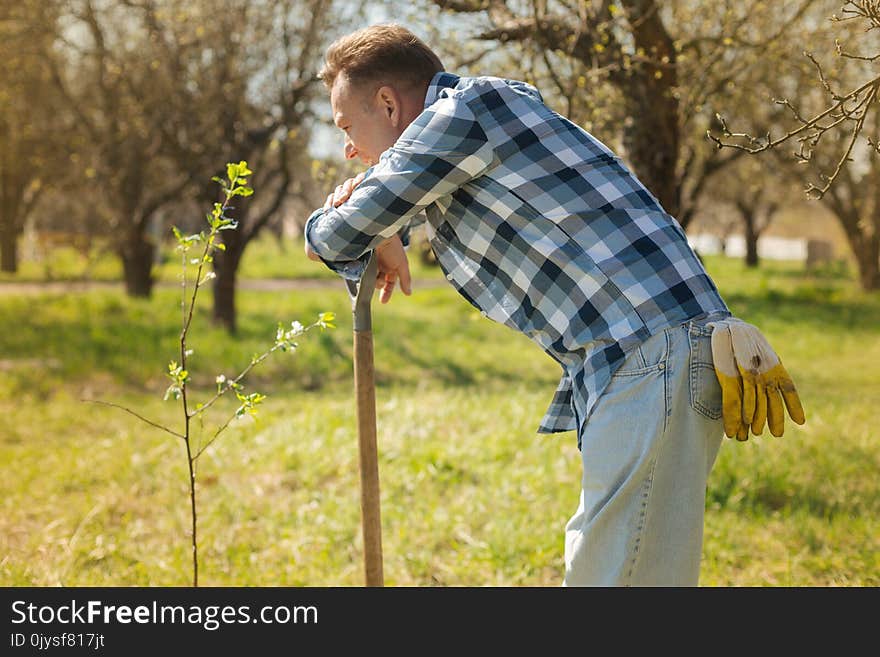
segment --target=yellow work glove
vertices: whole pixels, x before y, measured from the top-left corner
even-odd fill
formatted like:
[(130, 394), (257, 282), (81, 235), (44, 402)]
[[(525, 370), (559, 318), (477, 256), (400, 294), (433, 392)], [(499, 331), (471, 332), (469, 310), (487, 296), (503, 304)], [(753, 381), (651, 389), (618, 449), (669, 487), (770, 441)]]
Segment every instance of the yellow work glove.
[(765, 421), (772, 435), (778, 437), (784, 434), (784, 417), (783, 402), (793, 422), (804, 425), (805, 419), (804, 411), (793, 380), (763, 334), (754, 326), (734, 317), (722, 320), (711, 322), (706, 325), (712, 327), (711, 346), (715, 371), (722, 389), (722, 412), (725, 436), (742, 441), (748, 440), (749, 430), (756, 435), (761, 435)]

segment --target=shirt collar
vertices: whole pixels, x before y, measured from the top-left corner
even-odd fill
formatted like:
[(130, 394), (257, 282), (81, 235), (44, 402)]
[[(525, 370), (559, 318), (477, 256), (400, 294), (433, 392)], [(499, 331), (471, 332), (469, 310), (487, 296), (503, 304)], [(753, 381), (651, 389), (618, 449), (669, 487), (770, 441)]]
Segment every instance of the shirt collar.
[(425, 101), (424, 108), (428, 108), (432, 104), (437, 101), (442, 90), (448, 88), (454, 88), (458, 83), (461, 77), (444, 71), (441, 71), (433, 76), (427, 91)]

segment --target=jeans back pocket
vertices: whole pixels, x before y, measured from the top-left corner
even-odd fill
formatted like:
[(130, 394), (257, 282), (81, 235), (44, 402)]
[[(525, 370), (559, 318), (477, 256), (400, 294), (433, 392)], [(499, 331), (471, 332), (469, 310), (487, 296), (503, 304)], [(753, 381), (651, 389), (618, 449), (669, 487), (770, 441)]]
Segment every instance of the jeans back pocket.
[(713, 421), (722, 417), (722, 391), (714, 367), (711, 349), (711, 337), (712, 329), (690, 321), (687, 325), (690, 351), (689, 374), (690, 401), (692, 408)]

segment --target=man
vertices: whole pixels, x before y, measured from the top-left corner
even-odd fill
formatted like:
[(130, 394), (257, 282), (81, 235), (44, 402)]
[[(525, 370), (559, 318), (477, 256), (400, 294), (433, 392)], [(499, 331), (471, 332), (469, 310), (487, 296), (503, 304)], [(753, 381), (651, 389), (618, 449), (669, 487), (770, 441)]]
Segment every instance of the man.
[(755, 328), (733, 317), (678, 224), (607, 146), (545, 105), (539, 92), (527, 83), (488, 76), (468, 78), (445, 72), (439, 58), (406, 28), (392, 24), (371, 26), (337, 40), (328, 50), (321, 76), (329, 89), (334, 121), (345, 134), (345, 157), (360, 159), (369, 169), (339, 186), (305, 225), (306, 253), (346, 277), (357, 278), (373, 250), (378, 261), (380, 300), (387, 304), (396, 285), (411, 295), (411, 281), (405, 248), (411, 228), (424, 221), (427, 237), (448, 280), (482, 315), (526, 334), (562, 366), (562, 379), (538, 432), (576, 431), (584, 469), (579, 504), (565, 529), (565, 585), (695, 586), (699, 580), (706, 484), (724, 432), (743, 440), (762, 431), (765, 418), (775, 435), (781, 434), (780, 393), (796, 422), (803, 414), (787, 373)]

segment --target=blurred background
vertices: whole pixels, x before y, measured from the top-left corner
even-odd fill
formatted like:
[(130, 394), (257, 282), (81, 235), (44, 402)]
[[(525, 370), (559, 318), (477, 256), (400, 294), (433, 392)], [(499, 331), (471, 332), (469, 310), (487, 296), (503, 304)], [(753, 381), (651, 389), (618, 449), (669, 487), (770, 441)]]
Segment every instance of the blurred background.
[[(149, 296), (174, 225), (194, 229), (218, 191), (210, 179), (230, 161), (247, 160), (257, 173), (252, 183), (259, 194), (239, 210), (240, 231), (228, 235), (227, 251), (216, 263), (215, 317), (234, 327), (234, 281), (247, 246), (261, 235), (298, 240), (304, 218), (348, 172), (340, 162), (341, 139), (329, 126), (326, 91), (316, 76), (324, 49), (334, 37), (370, 22), (402, 21), (438, 50), (448, 70), (522, 78), (539, 87), (550, 105), (616, 149), (688, 232), (700, 253), (725, 253), (757, 267), (761, 258), (798, 260), (850, 270), (864, 290), (880, 286), (876, 162), (876, 79), (877, 18), (871, 2), (665, 2), (432, 1), (359, 3), (319, 1), (24, 0), (3, 3), (0, 15), (2, 74), (0, 78), (0, 269), (3, 282), (64, 277), (107, 277), (108, 259), (116, 259), (127, 294)], [(779, 144), (754, 158), (744, 150), (767, 147), (767, 137)], [(822, 197), (810, 203), (804, 187), (809, 186)], [(725, 131), (755, 135), (754, 141), (729, 136)]]
[[(340, 515), (353, 473), (333, 457), (352, 458), (348, 300), (336, 276), (302, 256), (302, 223), (335, 186), (358, 170), (341, 159), (342, 139), (330, 122), (327, 92), (316, 73), (332, 39), (372, 22), (399, 21), (436, 49), (448, 71), (524, 79), (539, 88), (548, 104), (614, 148), (681, 224), (736, 314), (763, 327), (802, 390), (809, 421), (761, 452), (759, 439), (721, 456), (709, 502), (718, 513), (707, 522), (707, 584), (877, 584), (876, 479), (880, 448), (869, 410), (880, 398), (880, 152), (880, 5), (874, 0), (407, 0), (0, 0), (0, 395), (4, 513), (0, 575), (5, 584), (150, 584), (186, 581), (185, 514), (174, 515), (180, 472), (159, 475), (174, 446), (112, 408), (83, 407), (82, 397), (119, 399), (173, 422), (175, 410), (161, 401), (165, 365), (178, 348), (181, 262), (171, 227), (190, 233), (203, 229), (227, 162), (248, 161), (254, 195), (233, 204), (238, 230), (226, 231), (196, 318), (204, 369), (194, 382), (210, 388), (218, 371), (230, 371), (271, 339), (277, 322), (333, 310), (341, 318), (337, 331), (306, 338), (297, 359), (254, 373), (260, 387), (278, 392), (261, 425), (241, 427), (205, 473), (207, 497), (224, 501), (205, 510), (215, 583), (358, 584), (357, 519)], [(411, 247), (417, 294), (382, 308), (377, 319), (377, 367), (386, 444), (391, 537), (386, 577), (399, 584), (558, 584), (562, 524), (573, 509), (578, 455), (533, 433), (556, 384), (557, 367), (500, 327), (472, 321), (471, 308), (446, 287), (420, 234)], [(492, 463), (524, 460), (504, 523), (491, 516), (492, 486), (505, 487)], [(538, 501), (545, 503), (547, 523), (531, 532), (509, 524)], [(414, 513), (413, 480), (433, 487), (425, 513)], [(325, 437), (317, 442), (288, 443), (288, 432)], [(223, 474), (252, 463), (258, 479)], [(471, 405), (475, 413), (446, 417), (447, 410)]]

